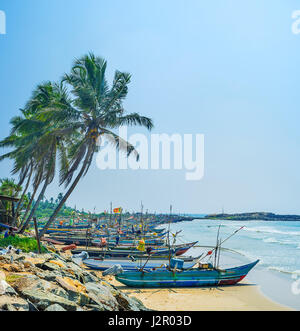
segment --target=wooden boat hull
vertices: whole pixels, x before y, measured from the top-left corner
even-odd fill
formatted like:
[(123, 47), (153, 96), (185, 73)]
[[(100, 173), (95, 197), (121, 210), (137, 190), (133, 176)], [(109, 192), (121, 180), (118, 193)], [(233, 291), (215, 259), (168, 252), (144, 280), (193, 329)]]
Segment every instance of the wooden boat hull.
[[(88, 254), (92, 257), (101, 257), (101, 256), (118, 258), (121, 257), (125, 257), (132, 256), (138, 258), (145, 256), (148, 256), (144, 253), (146, 252), (141, 252), (135, 249), (120, 249), (120, 251), (117, 247), (116, 249), (108, 250), (96, 251), (98, 250), (87, 250)], [(171, 255), (180, 256), (187, 252), (191, 247), (195, 246), (197, 242), (192, 242), (194, 243), (190, 243), (182, 245), (172, 248), (171, 253)], [(154, 249), (151, 254), (151, 258), (155, 258), (157, 257), (164, 258), (162, 257), (167, 258), (169, 254), (169, 249), (167, 248), (157, 248), (159, 249)], [(71, 254), (79, 254), (83, 251), (81, 250), (76, 250), (71, 252), (73, 253)]]
[(234, 285), (244, 279), (249, 272), (259, 261), (250, 264), (235, 268), (223, 270), (207, 269), (195, 269), (178, 272), (172, 273), (174, 272), (168, 270), (148, 272), (130, 271), (126, 271), (121, 274), (116, 276), (116, 279), (120, 282), (130, 287), (141, 288), (165, 288), (188, 287), (222, 286), (229, 285)]
[[(151, 271), (154, 269), (159, 268), (161, 267), (165, 269), (166, 268), (162, 266), (164, 265), (168, 265), (169, 264), (169, 260), (163, 259), (165, 260), (159, 260), (149, 261), (147, 264), (146, 263), (146, 260), (130, 261), (132, 260), (106, 260), (102, 261), (94, 259), (88, 259), (83, 261), (83, 264), (91, 269), (96, 270), (104, 271), (114, 266), (115, 265), (121, 265), (122, 269), (126, 271), (137, 271), (138, 269), (143, 267), (146, 264), (145, 269), (143, 270)], [(185, 268), (191, 268), (194, 264), (193, 260), (192, 262), (188, 262), (184, 263)]]

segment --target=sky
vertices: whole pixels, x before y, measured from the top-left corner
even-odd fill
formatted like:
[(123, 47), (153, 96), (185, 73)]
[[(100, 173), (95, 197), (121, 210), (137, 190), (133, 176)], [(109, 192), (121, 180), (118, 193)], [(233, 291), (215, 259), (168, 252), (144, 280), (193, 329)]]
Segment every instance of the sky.
[[(115, 207), (121, 206), (127, 210), (139, 210), (141, 200), (148, 211), (167, 212), (171, 203), (175, 213), (218, 213), (224, 211), (228, 213), (262, 211), (289, 214), (300, 214), (300, 129), (300, 88), (300, 34), (292, 34), (292, 13), (300, 8), (300, 1), (264, 0), (230, 0), (214, 1), (186, 0), (85, 0), (0, 0), (0, 9), (6, 13), (6, 35), (0, 35), (0, 140), (8, 135), (10, 128), (9, 122), (25, 104), (37, 84), (48, 80), (57, 81), (70, 70), (73, 60), (91, 51), (108, 60), (108, 79), (111, 83), (115, 69), (133, 74), (129, 94), (124, 104), (127, 112), (138, 112), (153, 119), (155, 126), (153, 133), (205, 134), (205, 175), (200, 181), (186, 181), (185, 170), (98, 170), (95, 159), (88, 174), (80, 183), (68, 201), (69, 205), (92, 211), (96, 207), (97, 212), (108, 209), (111, 201)], [(0, 164), (0, 177), (10, 176), (11, 163), (3, 160)], [(65, 189), (54, 182), (45, 194), (48, 199)], [(145, 129), (133, 128), (132, 133), (145, 133)]]

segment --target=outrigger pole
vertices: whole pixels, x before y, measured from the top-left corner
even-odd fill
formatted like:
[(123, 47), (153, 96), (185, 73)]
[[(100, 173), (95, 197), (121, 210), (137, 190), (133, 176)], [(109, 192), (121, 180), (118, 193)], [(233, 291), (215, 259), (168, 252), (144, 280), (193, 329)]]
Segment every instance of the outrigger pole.
[(214, 252), (222, 245), (237, 233), (246, 227), (244, 226), (242, 227), (241, 228), (237, 230), (223, 241), (221, 242), (220, 243), (220, 244), (211, 251), (210, 251), (205, 255), (203, 259), (210, 255), (214, 254), (212, 253)]
[(219, 225), (217, 236), (217, 239), (215, 253), (215, 269), (217, 266), (217, 262), (218, 252), (219, 240), (219, 236), (221, 225)]

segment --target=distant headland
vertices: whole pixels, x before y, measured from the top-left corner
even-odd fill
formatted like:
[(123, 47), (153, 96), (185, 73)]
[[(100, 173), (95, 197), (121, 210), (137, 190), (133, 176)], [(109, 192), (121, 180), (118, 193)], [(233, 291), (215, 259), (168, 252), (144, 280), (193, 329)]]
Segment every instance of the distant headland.
[(213, 214), (203, 217), (203, 219), (220, 220), (241, 221), (250, 221), (255, 220), (270, 221), (300, 221), (300, 216), (298, 215), (277, 215), (273, 213), (261, 212), (254, 212), (250, 213), (230, 214)]

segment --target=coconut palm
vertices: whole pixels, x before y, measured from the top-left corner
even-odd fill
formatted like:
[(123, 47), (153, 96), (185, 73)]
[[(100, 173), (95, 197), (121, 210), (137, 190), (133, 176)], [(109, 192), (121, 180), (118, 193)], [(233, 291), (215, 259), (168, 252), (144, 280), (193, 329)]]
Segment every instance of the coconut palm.
[[(57, 85), (49, 82), (38, 86), (34, 92), (32, 97), (22, 112), (22, 116), (16, 117), (12, 119), (11, 123), (13, 127), (10, 136), (0, 142), (0, 146), (5, 147), (14, 147), (14, 150), (0, 157), (0, 159), (9, 158), (13, 159), (15, 163), (14, 172), (16, 173), (22, 169), (26, 164), (30, 163), (34, 177), (33, 185), (34, 189), (31, 199), (27, 208), (21, 230), (23, 232), (32, 218), (40, 202), (44, 197), (45, 192), (48, 186), (53, 180), (55, 175), (57, 154), (65, 154), (64, 148), (64, 132), (57, 130), (55, 125), (51, 120), (46, 121), (39, 119), (37, 115), (40, 109), (48, 109), (63, 101), (64, 92), (59, 85)], [(36, 193), (42, 181), (43, 185), (37, 200), (28, 217), (29, 211)], [(62, 156), (61, 160), (65, 160)]]
[[(128, 88), (131, 78), (130, 74), (116, 71), (113, 83), (110, 88), (105, 77), (107, 62), (103, 59), (90, 54), (75, 61), (70, 74), (65, 75), (62, 82), (70, 93), (71, 102), (60, 105), (51, 109), (40, 109), (39, 118), (44, 120), (53, 122), (64, 131), (66, 135), (72, 135), (69, 140), (68, 149), (68, 153), (64, 168), (60, 170), (60, 184), (64, 184), (68, 189), (64, 196), (40, 233), (41, 238), (45, 233), (49, 226), (50, 226), (69, 197), (77, 185), (81, 178), (85, 176), (89, 169), (95, 154), (99, 149), (99, 139), (107, 139), (118, 149), (125, 151), (128, 155), (135, 154), (138, 160), (138, 154), (133, 146), (118, 136), (114, 131), (120, 127), (126, 125), (132, 126), (137, 125), (143, 126), (150, 130), (153, 126), (152, 120), (136, 113), (126, 115), (123, 106), (123, 101), (126, 97), (128, 93)], [(72, 179), (76, 173), (75, 180)]]
[(16, 184), (14, 179), (6, 178), (2, 179), (0, 179), (0, 185), (1, 183), (0, 190), (0, 194), (3, 195), (10, 197), (17, 198), (18, 198), (19, 194), (22, 190), (22, 188), (20, 185)]
[(63, 102), (69, 102), (65, 99), (66, 95), (62, 85), (53, 84), (48, 82), (48, 84), (40, 85), (34, 93), (34, 96), (28, 106), (34, 114), (34, 119), (25, 119), (21, 125), (29, 126), (31, 121), (34, 121), (40, 125), (39, 129), (37, 134), (38, 138), (35, 142), (35, 158), (37, 162), (37, 180), (38, 185), (42, 180), (44, 183), (40, 192), (38, 198), (24, 224), (22, 225), (21, 232), (25, 231), (28, 224), (33, 217), (41, 201), (44, 200), (47, 187), (50, 185), (54, 178), (56, 170), (56, 160), (60, 159), (60, 169), (66, 169), (66, 149), (65, 151), (66, 138), (71, 139), (73, 133), (69, 131), (69, 135), (65, 135), (65, 131), (58, 127), (55, 122), (50, 119), (46, 120), (38, 117), (40, 110), (45, 111), (56, 107), (56, 110)]

